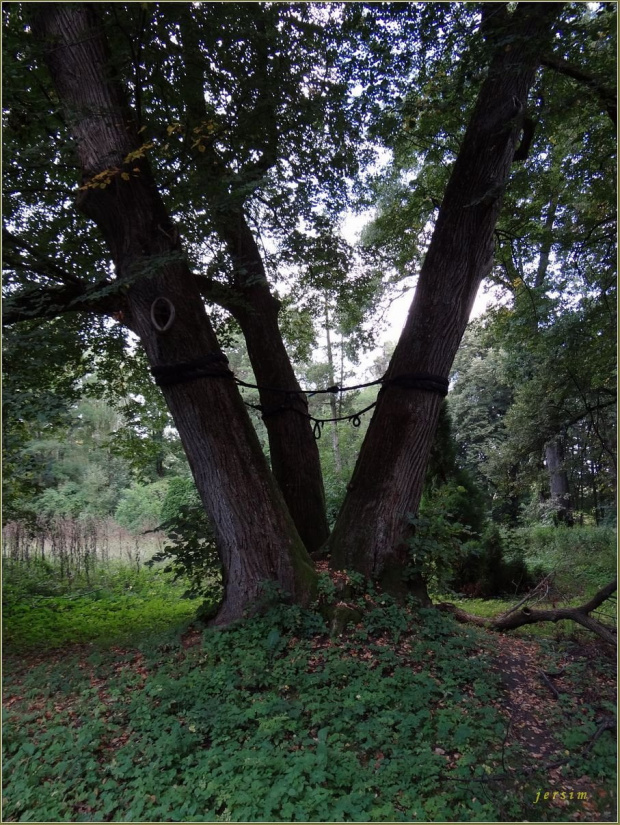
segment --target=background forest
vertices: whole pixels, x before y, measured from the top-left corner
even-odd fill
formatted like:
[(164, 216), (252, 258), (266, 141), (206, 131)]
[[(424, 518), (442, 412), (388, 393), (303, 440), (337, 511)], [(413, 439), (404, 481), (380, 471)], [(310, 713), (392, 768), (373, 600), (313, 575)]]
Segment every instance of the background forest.
[[(613, 658), (616, 555), (616, 328), (616, 4), (544, 4), (527, 98), (507, 114), (507, 181), (496, 190), (455, 192), (454, 180), (476, 127), (494, 152), (505, 133), (484, 138), (485, 83), (518, 40), (520, 4), (94, 4), (34, 13), (28, 4), (3, 4), (3, 634), (6, 663), (5, 821), (273, 821), (606, 820), (615, 815)], [(473, 304), (462, 285), (435, 301), (450, 320), (434, 329), (435, 353), (452, 334), (459, 351), (427, 357), (418, 337), (389, 341), (386, 319), (395, 300), (433, 288), (427, 262), (459, 197), (463, 213), (478, 215), (494, 249), (482, 282), (488, 308), (464, 326)], [(380, 535), (382, 522), (364, 521), (364, 483), (390, 499), (389, 471), (368, 445), (384, 427), (386, 466), (401, 439), (419, 459), (419, 482), (400, 526), (399, 586), (367, 571), (395, 564), (392, 545), (375, 556), (360, 544), (359, 563), (350, 563), (356, 535)], [(113, 113), (118, 89), (131, 120), (129, 143), (105, 161), (102, 124), (97, 158), (87, 158), (89, 120), (78, 94), (90, 84)], [(85, 21), (107, 50), (106, 74), (74, 86), (55, 50), (72, 48), (69, 33)], [(213, 378), (168, 386), (170, 365), (188, 360), (205, 342), (225, 354), (236, 384)], [(283, 579), (257, 573), (241, 603), (231, 588), (238, 551), (250, 537), (246, 553), (260, 572), (292, 557), (295, 574), (292, 603), (282, 603)], [(522, 605), (553, 610), (589, 605), (584, 629), (557, 618), (500, 636), (489, 628)], [(164, 334), (184, 317), (183, 291), (196, 299), (206, 320), (175, 339)], [(415, 374), (398, 402), (432, 427), (406, 425), (387, 382), (404, 372)], [(196, 442), (223, 445), (208, 484)], [(184, 415), (196, 408), (206, 425), (199, 439)], [(354, 216), (363, 227), (350, 243), (343, 228)], [(119, 193), (125, 182), (136, 197), (133, 214)], [(540, 789), (566, 794), (542, 808)], [(249, 467), (245, 476), (233, 467), (237, 448)], [(252, 599), (260, 605), (255, 619), (242, 619)], [(454, 306), (466, 332), (452, 333)], [(426, 432), (428, 444), (413, 443), (411, 430)], [(191, 388), (202, 383), (215, 388), (199, 398)], [(455, 624), (454, 612), (485, 627)], [(213, 619), (230, 630), (204, 629)]]

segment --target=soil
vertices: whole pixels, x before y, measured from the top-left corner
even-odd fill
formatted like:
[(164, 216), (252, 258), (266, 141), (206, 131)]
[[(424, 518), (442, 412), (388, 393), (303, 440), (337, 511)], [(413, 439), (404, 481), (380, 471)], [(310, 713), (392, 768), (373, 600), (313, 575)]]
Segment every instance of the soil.
[[(550, 818), (557, 820), (559, 811), (554, 814), (546, 806), (563, 809), (566, 821), (599, 822), (617, 822), (616, 802), (592, 777), (584, 776), (569, 780), (566, 776), (569, 752), (560, 741), (560, 734), (569, 726), (576, 726), (581, 716), (595, 709), (598, 726), (596, 733), (582, 748), (588, 751), (600, 736), (616, 736), (615, 723), (603, 705), (605, 701), (615, 704), (615, 678), (605, 676), (600, 668), (592, 667), (593, 663), (607, 659), (615, 662), (615, 653), (610, 646), (598, 640), (570, 646), (560, 659), (550, 664), (544, 647), (538, 642), (497, 634), (498, 652), (494, 667), (498, 671), (505, 691), (501, 706), (507, 719), (506, 741), (517, 745), (523, 753), (523, 771), (541, 769), (545, 772), (547, 785), (536, 790), (532, 802), (532, 822)], [(574, 664), (582, 664), (580, 680), (575, 680)], [(588, 798), (578, 798), (579, 793), (586, 793)]]

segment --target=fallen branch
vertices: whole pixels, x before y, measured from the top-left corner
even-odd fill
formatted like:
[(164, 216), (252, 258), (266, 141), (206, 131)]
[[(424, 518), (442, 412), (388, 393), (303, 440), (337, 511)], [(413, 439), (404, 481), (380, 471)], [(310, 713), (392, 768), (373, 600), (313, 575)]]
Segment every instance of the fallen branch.
[(613, 629), (588, 615), (597, 608), (613, 594), (617, 587), (616, 579), (597, 592), (590, 601), (578, 607), (562, 608), (557, 608), (549, 610), (537, 610), (525, 607), (517, 612), (512, 609), (495, 617), (487, 618), (471, 615), (450, 603), (442, 603), (437, 605), (438, 610), (451, 613), (458, 621), (500, 631), (512, 630), (524, 625), (550, 621), (555, 623), (564, 620), (571, 620), (585, 627), (612, 645), (617, 645), (617, 635)]
[(543, 579), (539, 583), (539, 584), (514, 606), (503, 615), (507, 616), (514, 612), (524, 604), (532, 599), (534, 595), (539, 594), (545, 588), (545, 595), (548, 591), (552, 576), (551, 572)]
[(560, 698), (559, 692), (555, 686), (551, 681), (548, 675), (543, 671), (539, 669), (538, 672), (542, 679), (553, 694), (557, 700)]
[(588, 744), (583, 753), (587, 755), (605, 730), (616, 730), (617, 722), (615, 717), (604, 717), (601, 722), (597, 730)]

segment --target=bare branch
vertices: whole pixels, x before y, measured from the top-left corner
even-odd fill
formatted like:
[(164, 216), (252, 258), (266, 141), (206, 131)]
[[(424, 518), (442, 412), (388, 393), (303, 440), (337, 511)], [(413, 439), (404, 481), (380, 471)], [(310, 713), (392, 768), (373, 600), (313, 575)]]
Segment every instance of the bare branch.
[(442, 611), (451, 613), (458, 621), (501, 631), (512, 630), (524, 625), (550, 621), (573, 620), (602, 638), (608, 643), (615, 646), (617, 642), (617, 634), (612, 628), (592, 618), (589, 614), (610, 597), (615, 592), (618, 580), (614, 580), (597, 592), (593, 598), (583, 605), (573, 608), (560, 608), (549, 610), (535, 610), (528, 608), (524, 608), (518, 612), (511, 611), (492, 618), (485, 618), (471, 615), (449, 603), (438, 604), (437, 608)]

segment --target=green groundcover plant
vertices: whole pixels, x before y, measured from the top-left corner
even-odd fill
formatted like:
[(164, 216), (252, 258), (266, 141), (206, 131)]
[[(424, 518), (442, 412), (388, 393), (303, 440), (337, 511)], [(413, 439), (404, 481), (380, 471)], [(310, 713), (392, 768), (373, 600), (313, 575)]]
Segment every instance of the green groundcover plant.
[[(522, 756), (507, 743), (507, 720), (499, 708), (500, 682), (492, 666), (495, 649), (489, 635), (459, 626), (433, 610), (411, 613), (388, 598), (366, 593), (356, 603), (365, 621), (334, 638), (320, 613), (281, 605), (226, 630), (188, 630), (188, 622), (171, 624), (166, 633), (145, 637), (136, 649), (88, 646), (74, 656), (44, 656), (27, 665), (14, 657), (5, 671), (4, 770), (4, 821), (482, 821), (536, 819), (530, 804), (535, 798), (537, 776), (522, 774)], [(613, 756), (602, 738), (592, 751), (601, 777), (613, 775)]]

